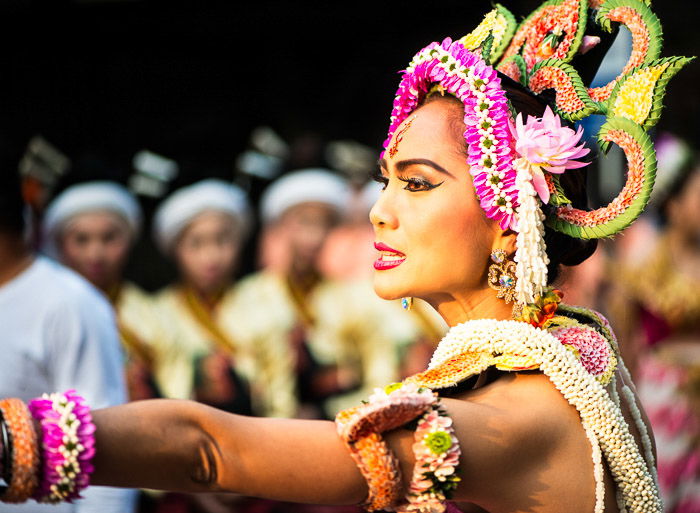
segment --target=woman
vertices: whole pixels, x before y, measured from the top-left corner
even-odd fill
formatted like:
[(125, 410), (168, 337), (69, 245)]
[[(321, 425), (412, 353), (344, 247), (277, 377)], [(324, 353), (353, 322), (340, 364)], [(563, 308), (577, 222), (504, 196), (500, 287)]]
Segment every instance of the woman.
[[(449, 494), (462, 511), (662, 511), (654, 479), (653, 446), (624, 366), (616, 358), (614, 340), (604, 320), (594, 313), (560, 305), (556, 292), (543, 289), (560, 263), (575, 263), (591, 253), (592, 245), (570, 236), (608, 235), (629, 219), (617, 217), (612, 208), (588, 213), (578, 209), (584, 187), (575, 170), (586, 151), (578, 143), (579, 136), (546, 109), (542, 118), (517, 119), (511, 133), (506, 92), (519, 109), (534, 99), (485, 65), (503, 53), (507, 59), (524, 61), (507, 72), (528, 74), (530, 87), (551, 85), (551, 78), (576, 77), (574, 69), (548, 57), (570, 60), (581, 45), (584, 30), (571, 30), (582, 19), (570, 4), (546, 5), (527, 20), (513, 38), (514, 50), (507, 49), (512, 27), (493, 27), (499, 19), (511, 20), (499, 5), (480, 28), (459, 42), (432, 44), (418, 54), (404, 76), (397, 95), (380, 178), (386, 186), (371, 215), (381, 257), (375, 262), (375, 290), (386, 299), (416, 296), (427, 300), (452, 327), (437, 349), (429, 370), (372, 395), (367, 404), (340, 414), (336, 425), (321, 421), (250, 419), (216, 412), (191, 403), (141, 403), (94, 413), (98, 430), (95, 483), (116, 485), (143, 484), (200, 491), (225, 490), (292, 500), (341, 504), (363, 502), (371, 509), (442, 511)], [(604, 139), (620, 141), (630, 154), (646, 136), (638, 123), (627, 118), (605, 125)], [(585, 88), (566, 89), (564, 79), (555, 86), (569, 92), (556, 103), (561, 115), (580, 114), (577, 108), (598, 109), (580, 98)], [(653, 156), (634, 154), (631, 177), (648, 176)], [(633, 212), (645, 203), (635, 187), (623, 203)], [(648, 116), (623, 100), (610, 111), (625, 107), (642, 122)], [(570, 235), (543, 227), (544, 204), (548, 223)], [(567, 21), (565, 33), (552, 26), (551, 21)], [(430, 388), (442, 392), (439, 405)], [(169, 426), (166, 438), (156, 426)], [(606, 102), (605, 90), (595, 97)]]
[(233, 298), (232, 282), (241, 248), (251, 224), (249, 208), (245, 193), (235, 185), (214, 179), (207, 179), (176, 191), (160, 205), (154, 216), (154, 234), (156, 242), (163, 254), (175, 261), (179, 274), (179, 281), (159, 292), (155, 300), (156, 308), (167, 330), (167, 345), (158, 350), (162, 358), (158, 377), (166, 397), (194, 399), (227, 411), (245, 414), (252, 414), (249, 380), (255, 377), (254, 360), (250, 348), (244, 346), (225, 326), (224, 320), (230, 311)]
[(162, 335), (149, 296), (133, 283), (124, 279), (123, 272), (128, 260), (130, 252), (139, 235), (142, 218), (141, 209), (135, 197), (121, 185), (111, 182), (96, 181), (79, 184), (68, 188), (53, 200), (47, 209), (43, 224), (44, 251), (83, 276), (106, 295), (115, 309), (121, 341), (127, 354), (126, 375), (130, 400), (138, 400), (159, 397), (159, 392), (152, 377), (154, 362), (153, 342)]

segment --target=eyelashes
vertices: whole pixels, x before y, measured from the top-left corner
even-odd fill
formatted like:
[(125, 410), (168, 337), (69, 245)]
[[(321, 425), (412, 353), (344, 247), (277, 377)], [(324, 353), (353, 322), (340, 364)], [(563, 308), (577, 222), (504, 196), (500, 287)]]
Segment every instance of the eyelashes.
[[(445, 181), (434, 184), (421, 177), (404, 177), (397, 174), (397, 179), (406, 184), (402, 189), (412, 192), (428, 191), (436, 188), (443, 184)], [(382, 190), (385, 190), (389, 182), (389, 178), (383, 175), (379, 169), (376, 169), (370, 173), (370, 178), (383, 185)]]
[(426, 191), (434, 189), (440, 186), (443, 182), (433, 184), (423, 178), (417, 177), (412, 177), (406, 178), (399, 176), (396, 177), (407, 185), (403, 189), (413, 192)]
[(388, 178), (384, 176), (381, 172), (379, 168), (377, 168), (370, 172), (370, 179), (371, 179), (376, 182), (382, 184), (382, 190), (386, 189), (386, 187), (388, 184)]

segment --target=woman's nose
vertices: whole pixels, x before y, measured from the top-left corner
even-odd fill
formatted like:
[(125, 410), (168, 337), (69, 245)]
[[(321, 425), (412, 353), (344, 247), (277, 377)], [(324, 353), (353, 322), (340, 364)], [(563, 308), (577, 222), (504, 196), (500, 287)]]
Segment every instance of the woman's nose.
[(380, 195), (370, 211), (369, 217), (372, 224), (375, 228), (396, 228), (398, 225), (398, 219), (393, 210), (391, 195), (387, 187)]

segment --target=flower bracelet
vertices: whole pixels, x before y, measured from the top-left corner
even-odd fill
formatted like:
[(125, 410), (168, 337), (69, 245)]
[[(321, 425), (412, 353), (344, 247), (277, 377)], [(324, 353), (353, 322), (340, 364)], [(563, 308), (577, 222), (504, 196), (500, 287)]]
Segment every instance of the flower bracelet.
[(88, 407), (84, 399), (71, 390), (63, 394), (52, 394), (30, 401), (28, 406), (18, 399), (0, 399), (0, 475), (7, 485), (5, 490), (0, 489), (0, 501), (19, 503), (33, 498), (39, 502), (71, 501), (80, 497), (79, 492), (88, 485), (89, 475), (93, 469), (91, 462), (95, 451), (94, 433), (95, 429)]
[[(339, 435), (347, 445), (353, 458), (368, 484), (368, 497), (362, 506), (371, 511), (384, 510), (422, 512), (440, 512), (445, 510), (445, 502), (459, 481), (457, 473), (460, 453), (459, 444), (452, 427), (452, 421), (440, 405), (438, 396), (429, 389), (412, 383), (397, 383), (378, 390), (361, 406), (340, 412), (336, 418)], [(414, 447), (416, 462), (411, 483), (405, 500), (400, 500), (401, 476), (397, 459), (381, 436), (383, 432), (398, 428), (417, 419)]]
[(42, 479), (34, 496), (37, 501), (53, 503), (64, 501), (72, 502), (73, 499), (80, 498), (80, 491), (89, 485), (89, 474), (94, 470), (91, 461), (95, 453), (95, 444), (94, 437), (95, 429), (89, 409), (84, 399), (73, 390), (63, 393), (45, 394), (40, 398), (30, 401), (29, 408), (35, 419), (40, 423), (42, 431)]

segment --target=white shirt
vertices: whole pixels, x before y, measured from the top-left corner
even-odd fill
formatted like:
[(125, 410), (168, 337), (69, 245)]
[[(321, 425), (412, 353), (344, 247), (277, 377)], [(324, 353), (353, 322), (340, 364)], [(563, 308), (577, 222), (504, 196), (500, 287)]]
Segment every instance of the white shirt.
[[(127, 401), (122, 370), (123, 359), (112, 309), (104, 296), (76, 273), (44, 257), (38, 257), (27, 269), (11, 281), (0, 287), (0, 397), (17, 397), (26, 401), (47, 392), (77, 390), (94, 409), (119, 404)], [(134, 509), (135, 491), (96, 487), (84, 491), (85, 499), (74, 503), (55, 506), (38, 504), (32, 501), (18, 506), (0, 503), (0, 512), (109, 513), (131, 513)]]

